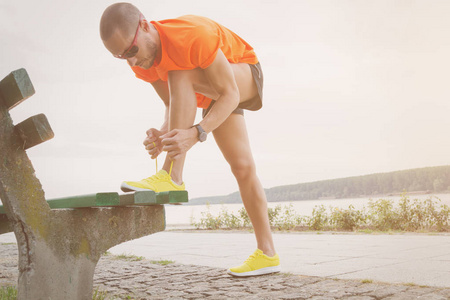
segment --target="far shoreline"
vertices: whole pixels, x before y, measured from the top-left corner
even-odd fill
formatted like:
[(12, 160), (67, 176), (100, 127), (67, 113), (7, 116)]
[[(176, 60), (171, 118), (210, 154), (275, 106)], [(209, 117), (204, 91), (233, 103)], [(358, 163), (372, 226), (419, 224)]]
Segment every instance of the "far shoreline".
[[(439, 195), (446, 194), (444, 195), (450, 194), (450, 190), (439, 192), (434, 192), (427, 190), (425, 191), (398, 192), (396, 192), (385, 194), (361, 195), (353, 197), (336, 197), (332, 196), (326, 197), (321, 197), (314, 199), (310, 199), (278, 201), (273, 201), (267, 200), (268, 203), (297, 202), (308, 201), (340, 200), (351, 199), (368, 199), (390, 197), (400, 197), (404, 195), (408, 197), (412, 196), (431, 195), (429, 196)], [(210, 203), (206, 199), (205, 201), (192, 203), (192, 202), (185, 203), (181, 204), (186, 206), (207, 205), (212, 205), (235, 204), (240, 204), (243, 202), (236, 202), (232, 201), (228, 202)], [(222, 196), (210, 196), (211, 198), (220, 197), (225, 197), (228, 195)], [(192, 200), (209, 198), (207, 197), (196, 198), (192, 199)]]

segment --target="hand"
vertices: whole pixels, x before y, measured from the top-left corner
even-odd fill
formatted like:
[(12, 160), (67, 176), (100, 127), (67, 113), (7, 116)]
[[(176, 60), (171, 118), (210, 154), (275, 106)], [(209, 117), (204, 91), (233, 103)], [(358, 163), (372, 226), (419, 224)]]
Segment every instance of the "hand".
[(188, 151), (194, 144), (198, 142), (197, 132), (196, 128), (193, 127), (189, 129), (176, 129), (169, 132), (165, 134), (160, 137), (162, 141), (161, 141), (163, 146), (162, 150), (167, 152), (168, 157), (172, 160), (177, 160), (182, 155)]
[(155, 159), (162, 151), (161, 137), (164, 133), (154, 128), (152, 128), (146, 131), (147, 136), (144, 140), (143, 144), (144, 144), (145, 148), (149, 154), (150, 154), (152, 159)]

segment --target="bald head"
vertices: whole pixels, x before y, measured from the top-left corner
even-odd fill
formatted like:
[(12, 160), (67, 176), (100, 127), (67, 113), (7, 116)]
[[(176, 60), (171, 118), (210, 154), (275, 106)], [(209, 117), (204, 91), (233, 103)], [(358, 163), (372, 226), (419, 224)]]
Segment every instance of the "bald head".
[(138, 8), (133, 5), (129, 3), (116, 3), (106, 8), (102, 16), (100, 23), (100, 32), (101, 38), (104, 42), (111, 38), (111, 36), (117, 31), (115, 30), (119, 30), (126, 36), (132, 36), (134, 35), (140, 19), (140, 12)]

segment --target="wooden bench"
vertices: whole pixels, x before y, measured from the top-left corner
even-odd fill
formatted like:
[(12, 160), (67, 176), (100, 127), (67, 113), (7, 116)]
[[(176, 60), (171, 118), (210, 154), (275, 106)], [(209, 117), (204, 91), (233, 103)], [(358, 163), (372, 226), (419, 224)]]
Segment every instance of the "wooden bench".
[[(188, 191), (173, 191), (156, 193), (152, 191), (139, 191), (132, 193), (119, 195), (117, 192), (103, 192), (99, 193), (52, 199), (47, 200), (47, 203), (51, 209), (72, 208), (104, 207), (128, 206), (133, 205), (141, 205), (139, 206), (152, 205), (173, 204), (175, 205), (188, 202)], [(0, 204), (0, 215), (6, 214), (5, 208)], [(3, 230), (0, 223), (0, 234), (11, 231), (13, 230), (5, 231)]]
[(164, 204), (177, 204), (188, 201), (188, 195), (186, 191), (155, 193), (151, 191), (146, 191), (120, 195), (116, 193), (102, 193), (46, 200), (40, 183), (25, 150), (53, 138), (54, 134), (45, 115), (41, 114), (32, 117), (14, 126), (8, 111), (34, 94), (34, 88), (25, 69), (20, 69), (12, 72), (0, 82), (0, 198), (4, 204), (0, 208), (0, 233), (14, 231), (17, 240), (19, 255), (18, 299), (92, 299), (94, 269), (101, 255), (116, 244), (165, 230), (165, 215)]

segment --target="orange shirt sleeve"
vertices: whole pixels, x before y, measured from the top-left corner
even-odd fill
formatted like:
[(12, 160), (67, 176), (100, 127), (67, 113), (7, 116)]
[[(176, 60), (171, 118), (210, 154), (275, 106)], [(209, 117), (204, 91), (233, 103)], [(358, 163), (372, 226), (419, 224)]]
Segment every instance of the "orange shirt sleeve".
[(193, 34), (192, 42), (189, 55), (190, 61), (194, 66), (198, 66), (203, 69), (207, 68), (213, 62), (216, 57), (218, 51), (223, 45), (221, 38), (218, 33), (216, 33), (214, 29), (206, 26), (198, 26)]

